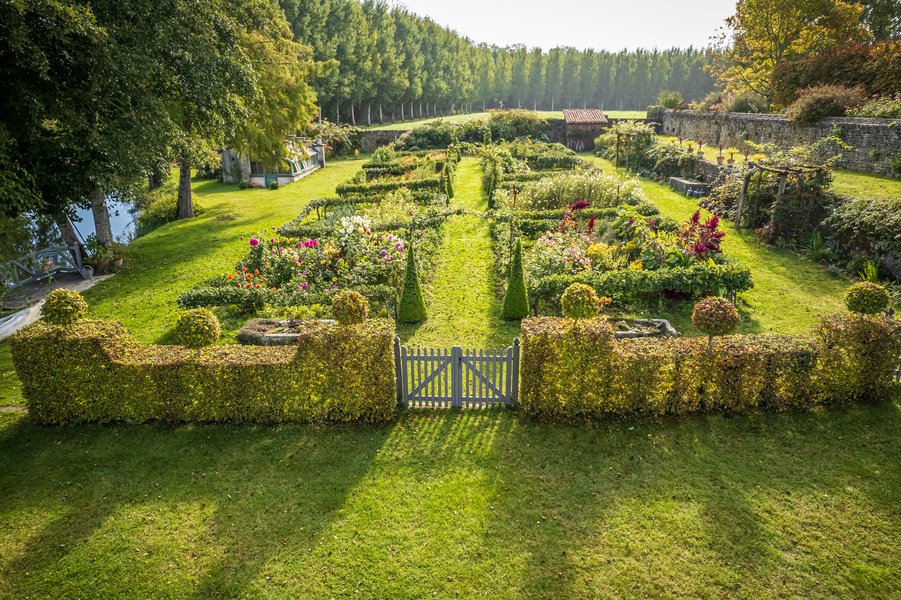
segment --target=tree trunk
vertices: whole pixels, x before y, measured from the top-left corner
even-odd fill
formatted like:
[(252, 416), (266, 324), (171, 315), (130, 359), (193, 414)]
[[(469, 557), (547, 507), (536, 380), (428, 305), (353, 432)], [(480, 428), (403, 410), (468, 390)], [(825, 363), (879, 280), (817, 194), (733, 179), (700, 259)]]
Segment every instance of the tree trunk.
[(420, 118), (423, 118), (422, 103), (421, 98), (419, 101), (419, 108)]
[(552, 113), (554, 110), (554, 99), (555, 101), (553, 94), (552, 96), (551, 109)]
[[(179, 160), (179, 166), (180, 170), (177, 203), (177, 219), (193, 218), (194, 214), (192, 202), (191, 173), (191, 163), (187, 156), (182, 156)], [(183, 123), (183, 129), (190, 135), (192, 128), (192, 121), (186, 118)]]
[(74, 252), (72, 254), (73, 260), (77, 262), (84, 254), (83, 247), (73, 226), (65, 213), (61, 210), (57, 210), (51, 215), (61, 235), (64, 245), (70, 248), (75, 247), (80, 256), (76, 256)]
[(355, 117), (354, 105), (352, 103), (351, 106), (351, 122), (353, 126), (356, 126)]
[(380, 102), (379, 107), (379, 120), (380, 124), (383, 124), (384, 123), (383, 114), (382, 105)]
[(340, 107), (338, 102), (336, 102), (336, 125), (340, 125)]
[(191, 166), (190, 161), (185, 157), (180, 158), (180, 169), (178, 193), (177, 208), (177, 219), (193, 218), (194, 214), (192, 202), (191, 173)]
[(403, 100), (400, 105), (401, 113), (401, 121), (403, 122), (405, 119), (404, 109), (404, 105)]
[(371, 104), (367, 104), (367, 125), (371, 125), (372, 124), (371, 119)]
[(110, 217), (106, 199), (100, 186), (96, 184), (92, 184), (89, 194), (95, 225), (95, 232), (97, 240), (101, 243), (108, 245), (114, 241), (113, 235), (111, 230)]

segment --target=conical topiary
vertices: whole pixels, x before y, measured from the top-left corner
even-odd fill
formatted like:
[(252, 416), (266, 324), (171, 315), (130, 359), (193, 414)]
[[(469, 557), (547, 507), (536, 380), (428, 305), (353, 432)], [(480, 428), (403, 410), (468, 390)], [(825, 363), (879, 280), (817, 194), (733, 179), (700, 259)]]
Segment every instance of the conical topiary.
[(524, 277), (522, 258), (521, 242), (517, 240), (504, 301), (502, 317), (508, 320), (517, 319), (521, 319), (529, 315), (528, 297)]
[(450, 200), (451, 199), (454, 198), (454, 192), (451, 179), (451, 174), (449, 168), (445, 167), (446, 190), (446, 194)]
[(427, 320), (427, 311), (420, 285), (414, 254), (414, 249), (411, 244), (408, 248), (406, 269), (403, 288), (398, 313), (398, 321), (402, 323), (415, 323)]

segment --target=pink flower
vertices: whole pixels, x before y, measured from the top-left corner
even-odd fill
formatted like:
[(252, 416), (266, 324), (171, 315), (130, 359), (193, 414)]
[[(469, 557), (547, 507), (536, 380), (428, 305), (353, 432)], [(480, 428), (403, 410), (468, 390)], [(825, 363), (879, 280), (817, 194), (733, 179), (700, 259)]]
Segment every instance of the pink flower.
[(255, 238), (251, 238), (249, 242), (250, 246), (254, 247), (258, 245), (259, 245), (260, 241)]

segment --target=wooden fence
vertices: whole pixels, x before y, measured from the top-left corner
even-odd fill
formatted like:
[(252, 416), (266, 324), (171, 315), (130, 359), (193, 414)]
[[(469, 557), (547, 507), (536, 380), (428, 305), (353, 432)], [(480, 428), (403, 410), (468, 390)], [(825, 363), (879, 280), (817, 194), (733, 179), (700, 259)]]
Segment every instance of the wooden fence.
[(515, 406), (518, 399), (520, 340), (515, 338), (513, 345), (503, 350), (469, 350), (456, 345), (450, 349), (407, 349), (396, 336), (394, 346), (398, 401), (408, 407), (474, 408), (495, 405)]

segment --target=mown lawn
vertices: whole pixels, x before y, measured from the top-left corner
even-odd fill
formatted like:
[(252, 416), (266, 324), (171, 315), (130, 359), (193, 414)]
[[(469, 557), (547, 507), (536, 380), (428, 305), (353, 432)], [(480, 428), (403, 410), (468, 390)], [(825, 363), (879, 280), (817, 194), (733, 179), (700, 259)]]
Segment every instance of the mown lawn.
[[(363, 125), (365, 118), (359, 120), (359, 125), (364, 129), (403, 130), (410, 129), (440, 119), (445, 122), (458, 124), (478, 119), (487, 120), (490, 116), (489, 112), (474, 113), (455, 115), (444, 117), (431, 117), (390, 123), (390, 113), (384, 113), (385, 123), (374, 123), (370, 125)], [(612, 118), (625, 118), (642, 119), (646, 117), (646, 111), (604, 111), (605, 115)], [(562, 111), (536, 111), (543, 119), (563, 119), (563, 115)], [(395, 116), (400, 116), (398, 111)]]
[(897, 547), (901, 541), (901, 443), (899, 406), (887, 401), (877, 405), (790, 415), (712, 416), (670, 420), (540, 425), (510, 411), (415, 411), (383, 426), (107, 426), (35, 427), (22, 415), (0, 415), (0, 577), (0, 598), (532, 598), (897, 598), (901, 592)]

